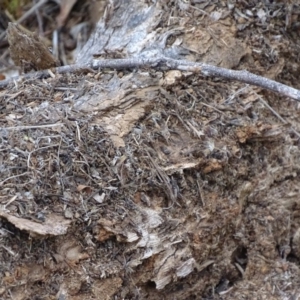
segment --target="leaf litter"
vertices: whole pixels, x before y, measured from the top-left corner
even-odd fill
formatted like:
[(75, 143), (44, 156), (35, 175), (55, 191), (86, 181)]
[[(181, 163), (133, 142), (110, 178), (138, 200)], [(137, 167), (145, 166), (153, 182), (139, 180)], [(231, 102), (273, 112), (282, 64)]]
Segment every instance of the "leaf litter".
[[(138, 81), (128, 70), (120, 72), (108, 71), (100, 73), (57, 75), (53, 78), (20, 82), (11, 85), (1, 93), (0, 143), (1, 203), (1, 241), (2, 281), (1, 298), (30, 299), (37, 295), (52, 299), (106, 299), (112, 297), (119, 299), (147, 298), (188, 299), (195, 297), (206, 299), (286, 299), (299, 294), (299, 219), (298, 215), (299, 181), (299, 109), (297, 103), (251, 86), (185, 73), (139, 71)], [(292, 38), (270, 44), (270, 36), (263, 36), (263, 29), (271, 24), (275, 35), (277, 22), (290, 27), (291, 15), (284, 16), (277, 7), (259, 2), (251, 8), (241, 3), (232, 8), (232, 15), (225, 14), (229, 7), (219, 4), (219, 15), (213, 14), (215, 24), (210, 26), (209, 19), (204, 19), (207, 26), (203, 29), (191, 15), (178, 11), (192, 33), (185, 44), (198, 55), (217, 64), (230, 63), (229, 67), (239, 67), (278, 78), (297, 87), (295, 73), (287, 71), (296, 56)], [(217, 6), (200, 3), (194, 13), (206, 12), (203, 17), (215, 12)], [(202, 47), (193, 37), (195, 33), (207, 41)], [(270, 17), (268, 10), (276, 11), (276, 16)], [(230, 61), (233, 49), (238, 49)], [(257, 48), (258, 38), (263, 47)], [(292, 50), (289, 58), (285, 57), (287, 52)], [(259, 27), (251, 28), (256, 21)], [(241, 42), (241, 36), (249, 39)], [(288, 45), (288, 51), (281, 45)]]

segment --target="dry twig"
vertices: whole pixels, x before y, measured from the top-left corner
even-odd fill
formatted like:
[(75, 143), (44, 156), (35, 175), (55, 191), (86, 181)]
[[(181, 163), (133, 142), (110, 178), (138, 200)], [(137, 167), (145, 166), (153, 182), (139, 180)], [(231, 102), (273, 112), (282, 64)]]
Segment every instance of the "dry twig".
[[(36, 3), (26, 12), (14, 23), (19, 24), (21, 23), (25, 20), (35, 12), (49, 0), (41, 0)], [(4, 33), (0, 34), (0, 40), (1, 40), (5, 37), (6, 33), (7, 32), (2, 32)], [(12, 18), (11, 19), (12, 21)]]
[[(291, 98), (300, 102), (300, 91), (296, 89), (267, 78), (253, 74), (245, 70), (239, 71), (218, 67), (204, 63), (187, 61), (188, 60), (177, 60), (162, 56), (158, 58), (139, 58), (117, 59), (95, 60), (91, 63), (70, 65), (54, 68), (55, 72), (61, 74), (65, 73), (82, 72), (90, 69), (97, 70), (110, 68), (115, 70), (130, 68), (141, 68), (145, 67), (166, 70), (174, 70), (187, 71), (195, 73), (201, 73), (206, 76), (214, 76), (231, 80), (235, 80), (256, 86), (258, 86)], [(25, 79), (44, 78), (50, 76), (50, 72), (47, 70), (40, 71), (26, 74), (21, 77), (15, 77), (11, 79), (2, 81), (0, 83), (0, 88), (4, 87), (15, 80), (24, 78)]]
[[(261, 102), (266, 107), (281, 121), (285, 124), (289, 124), (289, 122), (285, 120), (285, 119), (281, 117), (281, 115), (274, 110), (264, 99), (255, 92), (254, 92), (255, 94)], [(298, 136), (299, 139), (300, 137), (300, 133), (297, 131), (292, 127), (291, 126), (291, 130), (295, 133), (294, 134)]]

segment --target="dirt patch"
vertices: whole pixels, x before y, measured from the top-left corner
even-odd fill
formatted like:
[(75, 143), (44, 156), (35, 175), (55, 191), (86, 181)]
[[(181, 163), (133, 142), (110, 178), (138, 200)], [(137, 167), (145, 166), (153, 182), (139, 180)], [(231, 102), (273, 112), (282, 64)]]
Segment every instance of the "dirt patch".
[[(177, 71), (142, 70), (106, 71), (96, 73), (56, 75), (48, 79), (16, 82), (0, 92), (0, 153), (1, 249), (0, 296), (5, 299), (234, 299), (297, 299), (299, 294), (299, 176), (300, 172), (299, 125), (299, 104), (295, 101), (245, 84)], [(298, 37), (297, 26), (299, 7), (294, 4), (270, 3), (262, 1), (226, 5), (219, 1), (209, 3), (177, 1), (144, 5), (145, 12), (160, 8), (160, 26), (154, 29), (161, 32), (176, 29), (176, 34), (167, 34), (165, 45), (171, 53), (229, 68), (245, 69), (298, 88)]]

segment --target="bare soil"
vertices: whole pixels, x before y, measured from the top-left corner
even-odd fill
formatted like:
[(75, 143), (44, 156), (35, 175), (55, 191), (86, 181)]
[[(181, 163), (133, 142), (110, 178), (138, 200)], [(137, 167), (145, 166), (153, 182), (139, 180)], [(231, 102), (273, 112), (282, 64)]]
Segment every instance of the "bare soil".
[[(50, 78), (14, 82), (0, 92), (0, 299), (298, 299), (300, 295), (300, 142), (300, 107), (297, 101), (249, 85), (183, 72), (142, 69), (121, 71), (107, 70), (82, 74), (57, 74)], [(169, 52), (194, 61), (201, 61), (230, 69), (247, 70), (300, 89), (299, 76), (299, 5), (292, 2), (266, 1), (178, 1), (139, 2), (141, 7), (160, 11), (159, 20), (147, 38), (173, 30), (167, 37), (164, 46)], [(101, 57), (125, 57), (132, 49), (125, 35), (121, 49), (108, 49)], [(121, 14), (122, 1), (104, 15), (106, 27), (110, 29), (114, 14)], [(123, 27), (116, 27), (110, 37)], [(84, 48), (78, 58), (88, 53)]]

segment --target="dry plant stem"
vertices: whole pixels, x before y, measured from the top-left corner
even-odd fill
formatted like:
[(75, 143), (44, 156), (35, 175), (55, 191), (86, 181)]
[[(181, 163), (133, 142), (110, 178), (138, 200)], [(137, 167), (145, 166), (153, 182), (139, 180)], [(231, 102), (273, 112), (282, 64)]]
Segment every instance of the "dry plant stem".
[(17, 24), (21, 23), (22, 22), (34, 13), (35, 13), (36, 10), (45, 4), (48, 0), (39, 0), (41, 1), (37, 1), (37, 3), (36, 3), (26, 12), (20, 17), (21, 18), (17, 20)]
[[(280, 114), (275, 111), (264, 99), (255, 92), (254, 92), (255, 94), (263, 104), (266, 107), (281, 121), (285, 124), (289, 124), (288, 121), (287, 121), (283, 118), (282, 118)], [(299, 139), (300, 137), (300, 133), (297, 131), (291, 126), (291, 130), (295, 133), (294, 134), (298, 136)]]
[[(117, 69), (115, 70), (130, 68), (140, 68), (145, 67), (166, 70), (175, 70), (188, 71), (194, 73), (201, 73), (206, 76), (213, 76), (243, 82), (251, 85), (258, 86), (291, 98), (300, 102), (300, 91), (296, 89), (267, 78), (253, 74), (247, 71), (237, 71), (214, 66), (209, 64), (193, 62), (185, 60), (176, 60), (165, 57), (161, 57), (159, 58), (138, 58), (118, 59), (96, 60), (89, 64), (77, 65), (71, 65), (55, 68), (56, 73), (62, 74), (65, 73), (81, 72), (90, 69), (98, 70), (105, 69)], [(21, 78), (28, 79), (50, 77), (48, 70), (38, 72), (26, 74)], [(20, 78), (18, 77), (8, 80), (0, 81), (0, 89), (6, 86), (14, 80)]]
[[(47, 128), (52, 127), (61, 126), (64, 124), (60, 123), (56, 123), (52, 124), (37, 125), (33, 126), (21, 126), (9, 127), (5, 127), (5, 130), (21, 130), (34, 129)], [(1, 126), (0, 129), (2, 129)]]
[[(31, 15), (39, 8), (45, 4), (48, 0), (40, 0), (35, 4), (26, 12), (22, 15), (20, 19), (18, 19), (15, 23), (19, 24), (23, 22), (25, 20)], [(5, 37), (6, 33), (7, 32), (3, 32), (0, 36), (0, 40), (1, 40)], [(13, 21), (12, 18), (11, 19), (10, 17), (11, 21)]]
[(13, 178), (18, 178), (16, 177), (24, 176), (28, 174), (28, 172), (27, 172), (20, 174), (9, 177), (2, 181), (0, 181), (0, 186), (1, 186), (7, 181)]

